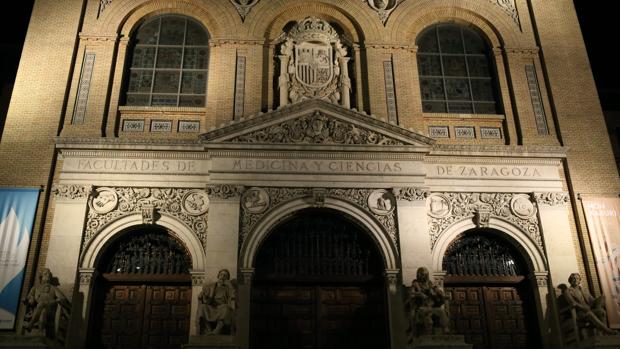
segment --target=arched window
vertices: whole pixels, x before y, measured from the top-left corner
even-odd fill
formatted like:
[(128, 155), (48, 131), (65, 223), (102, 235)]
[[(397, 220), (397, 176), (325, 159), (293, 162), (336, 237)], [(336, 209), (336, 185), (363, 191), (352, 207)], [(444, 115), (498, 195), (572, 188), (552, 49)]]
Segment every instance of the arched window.
[(417, 41), (418, 51), (417, 56), (423, 112), (434, 113), (498, 114), (501, 109), (497, 92), (495, 77), (496, 73), (490, 57), (491, 50), (485, 39), (473, 30), (468, 28), (453, 24), (440, 24), (429, 28), (419, 36)]
[(209, 35), (205, 28), (199, 23), (185, 16), (171, 15), (166, 15), (155, 18), (144, 23), (137, 29), (131, 57), (126, 88), (126, 105), (133, 106), (169, 106), (204, 107), (205, 103), (208, 68), (209, 49), (208, 44)]

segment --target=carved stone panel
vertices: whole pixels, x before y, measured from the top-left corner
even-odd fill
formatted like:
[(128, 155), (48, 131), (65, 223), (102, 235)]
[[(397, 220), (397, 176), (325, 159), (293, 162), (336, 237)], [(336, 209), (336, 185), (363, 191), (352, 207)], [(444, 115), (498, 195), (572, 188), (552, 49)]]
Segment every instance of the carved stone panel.
[(389, 17), (392, 12), (398, 5), (405, 0), (362, 0), (365, 2), (375, 11), (384, 25), (388, 21)]
[(193, 189), (155, 188), (117, 187), (111, 188), (95, 188), (94, 194), (89, 199), (89, 208), (83, 245), (89, 241), (106, 225), (118, 219), (131, 214), (141, 214), (145, 223), (150, 224), (155, 223), (159, 215), (164, 214), (172, 216), (183, 222), (193, 231), (205, 247), (206, 245), (207, 222), (208, 208), (208, 197), (204, 191)]
[(431, 236), (431, 245), (433, 249), (439, 237), (447, 228), (460, 221), (467, 219), (473, 219), (477, 227), (487, 227), (491, 217), (498, 218), (516, 225), (532, 240), (542, 249), (542, 241), (538, 219), (536, 214), (537, 210), (528, 195), (505, 193), (433, 193), (428, 200), (429, 231)]

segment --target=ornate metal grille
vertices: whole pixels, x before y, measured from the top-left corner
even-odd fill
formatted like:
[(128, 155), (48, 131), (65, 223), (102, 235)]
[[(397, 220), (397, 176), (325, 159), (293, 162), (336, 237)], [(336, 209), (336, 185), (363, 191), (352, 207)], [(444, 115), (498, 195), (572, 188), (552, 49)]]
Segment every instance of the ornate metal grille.
[(443, 268), (449, 275), (486, 276), (513, 276), (522, 275), (523, 269), (511, 248), (506, 244), (496, 239), (484, 236), (475, 235), (473, 236), (466, 236), (454, 242), (447, 250), (443, 260)]
[(493, 62), (489, 57), (491, 52), (489, 46), (483, 38), (473, 30), (453, 24), (441, 24), (432, 27), (425, 31), (416, 42), (418, 46), (417, 58), (423, 107), (423, 111), (429, 113), (460, 113), (495, 114), (500, 112)]
[(363, 279), (371, 278), (377, 274), (377, 267), (380, 263), (371, 240), (360, 230), (354, 225), (335, 215), (313, 214), (296, 218), (277, 228), (265, 244), (257, 258), (257, 277), (273, 279), (316, 279), (327, 280), (331, 278), (346, 279), (346, 278)]
[(157, 231), (147, 231), (145, 232), (130, 233), (129, 237), (120, 241), (112, 249), (113, 252), (108, 259), (102, 271), (110, 273), (139, 274), (188, 274), (191, 263), (186, 250), (175, 239), (165, 232)]

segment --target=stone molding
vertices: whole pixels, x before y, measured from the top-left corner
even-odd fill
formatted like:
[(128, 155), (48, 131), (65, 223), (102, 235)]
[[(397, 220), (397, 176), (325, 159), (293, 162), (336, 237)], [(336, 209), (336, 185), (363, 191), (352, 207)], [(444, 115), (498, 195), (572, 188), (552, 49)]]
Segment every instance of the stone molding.
[(122, 150), (118, 151), (110, 150), (82, 150), (62, 149), (61, 154), (62, 158), (72, 157), (95, 158), (108, 158), (139, 159), (170, 159), (193, 160), (207, 160), (210, 158), (209, 154), (202, 152), (201, 153), (193, 152), (180, 153), (168, 151), (157, 152), (147, 151), (132, 151)]
[(408, 201), (421, 201), (426, 200), (429, 194), (429, 189), (420, 187), (403, 187), (399, 188), (393, 188), (393, 193), (397, 200)]
[(206, 277), (204, 273), (202, 272), (198, 272), (200, 273), (193, 273), (191, 274), (192, 286), (202, 286), (206, 279)]
[(371, 9), (372, 9), (376, 12), (384, 26), (389, 18), (390, 15), (399, 4), (406, 0), (361, 0), (367, 3)]
[(563, 206), (569, 203), (570, 200), (568, 192), (547, 192), (545, 193), (534, 193), (535, 200), (539, 206)]
[(346, 123), (332, 117), (330, 117), (319, 111), (290, 120), (281, 123), (276, 126), (269, 127), (246, 134), (238, 136), (227, 141), (231, 143), (260, 143), (283, 144), (329, 144), (352, 145), (405, 145), (402, 141), (383, 135), (379, 133), (351, 123)]
[(560, 146), (523, 146), (501, 145), (476, 145), (454, 144), (434, 144), (431, 151), (431, 155), (464, 155), (473, 156), (477, 155), (488, 156), (488, 153), (492, 153), (496, 156), (517, 156), (540, 157), (554, 157), (565, 158), (568, 150), (568, 148)]
[(396, 154), (392, 153), (377, 152), (360, 154), (343, 152), (339, 153), (329, 152), (300, 152), (296, 151), (286, 152), (256, 151), (250, 150), (246, 151), (210, 150), (211, 158), (244, 158), (248, 157), (255, 158), (278, 159), (314, 159), (337, 160), (386, 160), (421, 161), (425, 160), (424, 154), (416, 153), (400, 153)]
[(92, 268), (81, 268), (78, 273), (79, 275), (79, 284), (82, 285), (86, 286), (90, 286), (93, 279), (94, 278), (96, 277), (97, 273), (98, 273), (96, 269)]
[(542, 241), (537, 214), (537, 208), (528, 195), (516, 193), (465, 193), (446, 192), (442, 193), (430, 193), (427, 210), (428, 214), (429, 230), (431, 241), (431, 246), (433, 250), (440, 235), (455, 223), (468, 219), (473, 219), (477, 227), (488, 227), (490, 218), (497, 218), (514, 224), (542, 250)]
[(549, 277), (548, 272), (544, 271), (545, 272), (534, 272), (534, 274), (538, 287), (548, 287), (549, 281), (548, 283)]
[[(252, 213), (245, 209), (242, 202), (241, 208), (239, 244), (240, 249), (248, 236), (256, 224), (266, 215), (280, 205), (301, 198), (309, 198), (315, 203), (315, 189), (311, 188), (282, 188), (266, 187), (264, 188), (252, 188), (264, 191), (268, 196), (269, 200), (267, 201), (268, 207), (263, 211), (259, 213)], [(346, 201), (357, 206), (366, 212), (378, 221), (396, 248), (398, 250), (397, 215), (397, 211), (395, 207), (388, 212), (381, 214), (374, 213), (368, 203), (368, 198), (372, 194), (383, 189), (337, 188), (328, 188), (321, 192), (325, 199), (328, 197)]]
[(91, 193), (92, 189), (92, 185), (66, 184), (54, 184), (52, 187), (52, 192), (55, 196), (57, 200), (80, 200), (87, 199)]
[(395, 294), (397, 294), (396, 293), (398, 289), (400, 277), (400, 269), (388, 269), (384, 272), (390, 293)]
[(125, 216), (138, 213), (142, 216), (145, 224), (155, 224), (159, 215), (164, 214), (174, 217), (182, 222), (190, 228), (202, 243), (203, 247), (206, 247), (208, 205), (208, 201), (202, 202), (206, 207), (201, 208), (198, 212), (205, 212), (197, 215), (193, 212), (188, 212), (186, 208), (189, 193), (200, 192), (207, 194), (202, 191), (194, 189), (160, 188), (130, 187), (107, 187), (106, 191), (108, 196), (117, 196), (117, 202), (110, 210), (104, 213), (97, 212), (93, 207), (93, 201), (97, 200), (102, 194), (100, 190), (95, 191), (98, 195), (89, 197), (89, 208), (87, 216), (86, 229), (84, 236), (83, 247), (103, 228), (110, 223)]
[(239, 198), (245, 190), (244, 186), (229, 185), (225, 184), (223, 185), (211, 185), (207, 186), (206, 190), (207, 194), (211, 199), (218, 200), (235, 200)]
[(503, 50), (506, 54), (512, 54), (530, 56), (536, 56), (540, 53), (540, 48), (538, 47), (504, 47)]
[(252, 282), (254, 276), (255, 270), (254, 268), (240, 268), (241, 280), (242, 283), (246, 285), (250, 285)]

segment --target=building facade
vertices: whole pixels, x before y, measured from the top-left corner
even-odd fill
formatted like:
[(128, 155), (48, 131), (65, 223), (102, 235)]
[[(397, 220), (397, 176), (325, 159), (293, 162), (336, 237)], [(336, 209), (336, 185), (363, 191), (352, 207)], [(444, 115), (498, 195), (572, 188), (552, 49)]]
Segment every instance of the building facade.
[[(594, 294), (616, 301), (616, 294), (607, 294), (602, 273), (596, 263), (596, 244), (582, 204), (584, 197), (618, 197), (620, 182), (575, 11), (571, 0), (346, 0), (81, 0), (36, 0), (1, 143), (0, 187), (40, 189), (21, 297), (36, 285), (36, 276), (48, 267), (71, 305), (62, 339), (65, 347), (146, 347), (152, 343), (175, 349), (190, 341), (208, 347), (269, 348), (406, 348), (411, 341), (407, 291), (420, 267), (429, 268), (431, 279), (449, 295), (452, 330), (476, 348), (561, 348), (563, 344), (555, 290), (577, 271)], [(23, 319), (29, 307), (21, 305), (11, 332), (24, 333)], [(617, 326), (617, 310), (608, 308), (611, 328)]]

